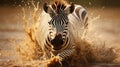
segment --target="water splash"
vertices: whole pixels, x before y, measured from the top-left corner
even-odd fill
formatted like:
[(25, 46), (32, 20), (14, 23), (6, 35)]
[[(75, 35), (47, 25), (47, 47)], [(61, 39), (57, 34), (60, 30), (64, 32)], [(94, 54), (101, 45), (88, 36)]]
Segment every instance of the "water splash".
[[(17, 46), (17, 51), (18, 51), (21, 58), (22, 58), (22, 62), (21, 64), (25, 63), (24, 64), (23, 66), (40, 66), (42, 64), (48, 64), (49, 67), (50, 62), (59, 61), (58, 58), (55, 57), (50, 59), (51, 60), (44, 60), (43, 61), (44, 57), (42, 57), (44, 53), (42, 50), (42, 48), (38, 43), (36, 39), (36, 30), (41, 20), (41, 12), (39, 10), (39, 6), (38, 8), (39, 3), (38, 2), (36, 7), (32, 1), (32, 6), (33, 4), (34, 8), (33, 12), (30, 13), (31, 17), (27, 19), (27, 17), (25, 9), (23, 7), (23, 15), (24, 29), (26, 36), (24, 39), (24, 41), (20, 43), (21, 44)], [(77, 39), (76, 43), (78, 47), (76, 50), (77, 50), (77, 53), (73, 55), (72, 59), (71, 61), (67, 60), (65, 60), (70, 62), (70, 63), (75, 65), (75, 64), (79, 66), (79, 62), (85, 63), (88, 62), (92, 61), (93, 62), (112, 62), (116, 57), (115, 50), (111, 48), (107, 49), (104, 47), (106, 46), (104, 46), (100, 48), (93, 46), (87, 42), (78, 40), (77, 38), (76, 41)], [(98, 17), (93, 17), (93, 16), (91, 13), (89, 20), (88, 19), (89, 24), (93, 24), (92, 23), (100, 18), (100, 15), (96, 16)], [(88, 33), (92, 28), (88, 27), (88, 28), (87, 32), (84, 33)], [(83, 34), (83, 38), (89, 37), (86, 35), (88, 34), (85, 34), (84, 36)], [(110, 58), (105, 59), (109, 54), (111, 56), (109, 56)], [(112, 58), (111, 60), (106, 60), (109, 59)], [(104, 51), (104, 52), (101, 51), (105, 50)], [(72, 62), (75, 61), (77, 62)]]
[(38, 44), (35, 38), (36, 25), (38, 21), (37, 16), (38, 18), (39, 13), (38, 15), (38, 10), (39, 6), (38, 8), (39, 3), (38, 1), (37, 6), (35, 6), (33, 2), (32, 3), (34, 7), (34, 8), (31, 18), (28, 19), (30, 19), (34, 22), (29, 22), (26, 16), (26, 12), (28, 11), (25, 11), (25, 8), (22, 9), (24, 17), (23, 15), (23, 21), (24, 29), (26, 37), (24, 38), (23, 42), (19, 43), (21, 44), (17, 46), (17, 51), (18, 51), (20, 56), (23, 60), (27, 60), (31, 61), (37, 59), (41, 57), (43, 53), (42, 52), (41, 48)]

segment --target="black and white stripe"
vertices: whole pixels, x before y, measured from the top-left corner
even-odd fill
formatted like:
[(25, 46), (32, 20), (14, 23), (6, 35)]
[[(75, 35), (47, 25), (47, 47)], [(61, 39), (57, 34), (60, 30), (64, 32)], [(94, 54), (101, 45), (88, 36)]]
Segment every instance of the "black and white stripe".
[[(87, 27), (88, 23), (87, 22), (88, 18), (86, 9), (84, 8), (80, 5), (75, 5), (75, 9), (73, 13), (72, 13), (70, 17), (74, 18), (73, 21), (70, 22), (73, 23), (78, 22), (76, 23), (83, 24), (82, 26)], [(75, 21), (75, 22), (74, 22), (74, 21)]]
[[(75, 9), (74, 11), (71, 15), (71, 19), (69, 18), (68, 17), (68, 16), (62, 9), (60, 10), (58, 15), (51, 14), (50, 17), (51, 15), (51, 20), (48, 22), (49, 26), (49, 32), (46, 39), (45, 40), (44, 49), (46, 53), (44, 54), (49, 56), (47, 57), (50, 58), (51, 58), (51, 52), (52, 54), (52, 55), (57, 56), (58, 56), (62, 59), (61, 60), (67, 57), (68, 56), (69, 56), (74, 53), (75, 49), (75, 45), (72, 38), (74, 37), (72, 37), (73, 33), (72, 35), (73, 32), (70, 31), (69, 24), (70, 23), (74, 24), (74, 22), (77, 24), (84, 24), (83, 26), (87, 25), (87, 13), (85, 9), (79, 5), (77, 5), (76, 7), (75, 5)], [(54, 47), (52, 43), (51, 42), (57, 35), (58, 34), (63, 34), (61, 35), (62, 37), (63, 42), (62, 46), (60, 45), (62, 48), (57, 49), (57, 50), (52, 47)], [(76, 19), (73, 19), (74, 18)], [(73, 21), (70, 21), (71, 20)], [(50, 53), (47, 53), (48, 52)]]

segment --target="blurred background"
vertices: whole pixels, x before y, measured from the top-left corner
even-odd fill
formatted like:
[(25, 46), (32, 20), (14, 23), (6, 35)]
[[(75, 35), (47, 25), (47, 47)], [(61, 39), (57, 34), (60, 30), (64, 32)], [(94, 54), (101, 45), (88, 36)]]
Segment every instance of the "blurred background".
[[(94, 46), (100, 46), (104, 44), (105, 44), (105, 46), (109, 48), (109, 47), (120, 48), (120, 0), (69, 0), (69, 2), (73, 2), (77, 4), (80, 4), (85, 7), (88, 13), (89, 20), (88, 21), (89, 25), (88, 26), (88, 32), (86, 36), (86, 40), (87, 39), (91, 41), (95, 44), (97, 44)], [(37, 2), (40, 2), (39, 7), (39, 12), (41, 11), (41, 7), (44, 2), (50, 2), (50, 0), (4, 0), (0, 0), (0, 66), (4, 63), (10, 62), (10, 60), (16, 59), (18, 54), (16, 52), (14, 49), (16, 45), (17, 45), (22, 41), (25, 36), (22, 23), (23, 21), (23, 12), (22, 10), (24, 7), (25, 11), (25, 15), (27, 19), (25, 19), (29, 22), (32, 22), (33, 8), (34, 10), (33, 4), (32, 6), (31, 1), (33, 1), (35, 4), (35, 6)], [(119, 58), (115, 61), (120, 61), (120, 58)], [(5, 65), (4, 67), (6, 67)]]
[[(109, 6), (114, 7), (112, 6), (116, 7), (120, 7), (120, 0), (70, 0), (68, 1), (72, 2), (83, 5), (88, 6), (95, 6), (93, 7), (98, 6)], [(49, 2), (52, 0), (1, 0), (0, 3), (1, 6), (14, 6), (21, 5), (25, 5), (25, 3), (27, 3), (31, 1), (43, 3), (44, 2)]]

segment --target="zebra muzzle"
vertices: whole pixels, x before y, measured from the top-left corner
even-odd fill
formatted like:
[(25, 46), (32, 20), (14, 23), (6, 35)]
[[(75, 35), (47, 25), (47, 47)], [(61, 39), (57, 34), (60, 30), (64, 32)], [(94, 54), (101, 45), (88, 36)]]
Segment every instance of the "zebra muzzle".
[(62, 34), (57, 34), (53, 40), (51, 40), (51, 44), (53, 45), (53, 49), (56, 50), (57, 50), (61, 49), (64, 42), (63, 37), (62, 39)]

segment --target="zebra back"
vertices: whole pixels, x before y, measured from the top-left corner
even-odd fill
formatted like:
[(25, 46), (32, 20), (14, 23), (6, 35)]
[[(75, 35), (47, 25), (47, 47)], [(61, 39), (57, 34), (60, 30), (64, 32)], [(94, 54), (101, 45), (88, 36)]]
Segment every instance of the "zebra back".
[(86, 33), (88, 26), (87, 27), (88, 24), (87, 19), (88, 21), (88, 17), (86, 9), (80, 5), (75, 5), (75, 9), (73, 13), (68, 16), (68, 17), (70, 20), (69, 19), (70, 23), (70, 29), (73, 35), (73, 39), (76, 41), (80, 41), (77, 39), (81, 39), (81, 37)]

